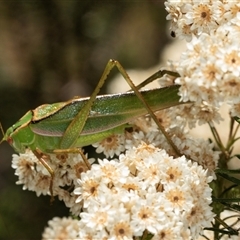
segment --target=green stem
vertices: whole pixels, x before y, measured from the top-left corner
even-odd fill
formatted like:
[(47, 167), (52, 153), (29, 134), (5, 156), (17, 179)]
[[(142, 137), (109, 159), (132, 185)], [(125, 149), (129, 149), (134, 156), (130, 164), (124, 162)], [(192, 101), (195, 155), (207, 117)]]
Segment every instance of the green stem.
[(226, 151), (224, 146), (218, 133), (215, 127), (209, 123), (209, 126), (215, 140), (217, 145), (223, 154), (227, 157)]
[[(239, 123), (236, 128), (235, 127), (235, 131), (234, 129), (234, 125), (235, 121), (233, 118), (231, 118), (230, 127), (229, 135), (227, 144), (226, 149), (229, 150), (230, 148), (239, 138), (236, 138), (237, 133), (239, 129), (239, 125), (240, 127)], [(234, 132), (232, 131), (234, 130)]]

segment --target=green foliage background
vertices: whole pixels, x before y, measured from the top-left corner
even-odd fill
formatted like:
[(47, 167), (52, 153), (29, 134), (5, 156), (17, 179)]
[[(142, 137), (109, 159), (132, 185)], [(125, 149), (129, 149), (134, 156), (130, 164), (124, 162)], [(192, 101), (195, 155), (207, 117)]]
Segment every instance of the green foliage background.
[[(112, 58), (118, 60), (126, 68), (147, 68), (158, 63), (160, 53), (169, 39), (166, 35), (166, 14), (163, 1), (152, 0), (130, 1), (104, 0), (100, 1), (86, 0), (79, 0), (17, 1), (6, 0), (0, 2), (0, 120), (5, 130), (17, 121), (25, 112), (42, 104), (66, 100), (74, 96), (89, 96), (96, 85), (108, 60)], [(22, 190), (22, 186), (15, 185), (17, 179), (11, 166), (12, 150), (7, 143), (2, 143), (0, 149), (0, 239), (40, 239), (42, 231), (52, 217), (57, 216), (67, 216), (68, 212), (63, 203), (57, 201), (51, 206), (49, 197), (36, 197), (35, 193)]]

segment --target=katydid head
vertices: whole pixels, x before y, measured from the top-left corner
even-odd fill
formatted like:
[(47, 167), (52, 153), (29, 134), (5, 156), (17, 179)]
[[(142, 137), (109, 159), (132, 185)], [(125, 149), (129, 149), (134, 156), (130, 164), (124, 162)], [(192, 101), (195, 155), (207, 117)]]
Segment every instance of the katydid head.
[(13, 127), (8, 128), (3, 137), (3, 138), (0, 143), (4, 142), (2, 141), (7, 141), (13, 148), (16, 152), (20, 153), (25, 152), (25, 147), (21, 143), (18, 138), (16, 132), (15, 125), (11, 126)]
[(3, 137), (0, 143), (4, 142), (2, 141), (7, 141), (14, 149), (16, 152), (20, 153), (24, 153), (28, 144), (29, 144), (27, 135), (28, 136), (29, 136), (28, 131), (29, 133), (28, 126), (29, 122), (31, 121), (32, 113), (33, 112), (29, 111), (15, 124), (12, 127), (8, 128)]

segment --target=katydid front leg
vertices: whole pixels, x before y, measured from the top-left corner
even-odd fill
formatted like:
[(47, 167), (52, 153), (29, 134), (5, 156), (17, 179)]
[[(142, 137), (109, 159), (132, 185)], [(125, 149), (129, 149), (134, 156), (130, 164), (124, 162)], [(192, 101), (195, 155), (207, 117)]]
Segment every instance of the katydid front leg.
[(109, 60), (101, 77), (98, 83), (98, 84), (89, 99), (75, 118), (74, 118), (65, 131), (61, 141), (60, 144), (60, 149), (69, 149), (74, 148), (74, 145), (83, 129), (88, 117), (91, 110), (91, 108), (96, 98), (108, 75), (114, 66), (116, 61), (112, 60)]
[(39, 150), (37, 149), (33, 151), (34, 154), (40, 162), (47, 170), (49, 173), (51, 177), (49, 189), (51, 197), (51, 204), (54, 200), (53, 189), (54, 173), (53, 169), (51, 168), (47, 162), (47, 160), (51, 159), (50, 158), (49, 155), (43, 153)]

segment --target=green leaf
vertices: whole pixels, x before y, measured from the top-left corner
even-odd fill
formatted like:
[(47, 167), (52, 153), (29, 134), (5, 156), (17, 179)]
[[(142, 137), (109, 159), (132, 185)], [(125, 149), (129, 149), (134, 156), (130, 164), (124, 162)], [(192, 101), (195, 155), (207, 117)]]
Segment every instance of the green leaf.
[(229, 174), (220, 173), (216, 173), (223, 178), (227, 179), (228, 180), (233, 183), (234, 183), (238, 185), (240, 185), (240, 179), (227, 175)]
[(240, 202), (240, 198), (214, 198), (214, 201), (217, 202), (225, 203), (230, 202), (230, 203), (235, 202)]
[(235, 115), (234, 120), (240, 124), (240, 118), (236, 116)]
[[(240, 169), (230, 169), (232, 170), (228, 169), (218, 169), (215, 171), (218, 175), (218, 173), (222, 173), (225, 174), (223, 173), (228, 174), (240, 174)], [(240, 158), (240, 155), (239, 156)]]

